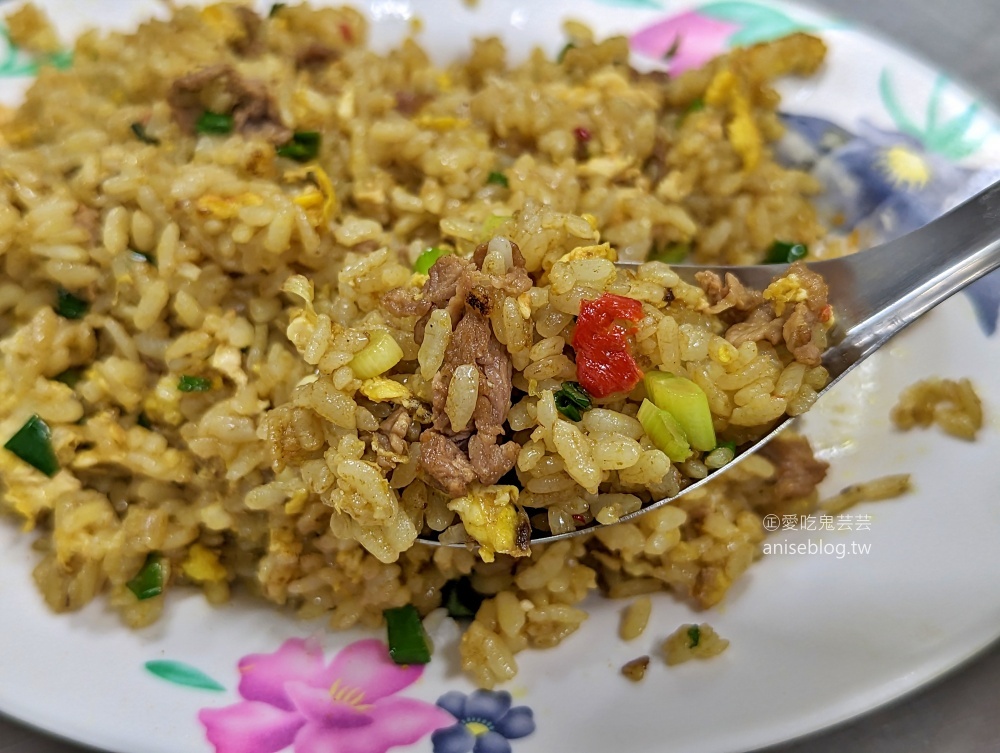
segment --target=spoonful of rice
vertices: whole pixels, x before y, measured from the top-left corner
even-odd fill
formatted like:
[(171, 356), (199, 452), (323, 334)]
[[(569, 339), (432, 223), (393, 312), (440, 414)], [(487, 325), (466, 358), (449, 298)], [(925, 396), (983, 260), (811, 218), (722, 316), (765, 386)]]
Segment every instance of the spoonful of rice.
[(617, 261), (607, 245), (577, 248), (559, 258), (533, 284), (522, 268), (535, 250), (499, 237), (478, 248), (471, 274), (493, 275), (494, 283), (452, 283), (447, 295), (435, 297), (437, 285), (458, 269), (432, 267), (421, 299), (428, 302), (417, 327), (421, 366), (431, 365), (436, 418), (421, 436), (421, 471), (442, 496), (440, 505), (428, 505), (422, 541), (439, 545), (476, 546), (487, 561), (496, 553), (526, 556), (532, 543), (549, 542), (643, 515), (699, 488), (758, 451), (859, 364), (928, 310), (1000, 265), (1000, 184), (994, 185), (914, 233), (858, 254), (824, 261), (734, 268)]

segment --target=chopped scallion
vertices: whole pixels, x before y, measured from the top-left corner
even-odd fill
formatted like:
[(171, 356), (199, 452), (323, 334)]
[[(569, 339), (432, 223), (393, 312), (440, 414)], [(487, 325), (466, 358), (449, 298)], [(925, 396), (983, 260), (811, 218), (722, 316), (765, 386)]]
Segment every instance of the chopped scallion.
[(471, 582), (468, 578), (461, 578), (446, 583), (442, 590), (442, 605), (447, 609), (449, 616), (455, 619), (473, 619), (484, 599), (483, 595), (479, 593), (472, 587)]
[(556, 62), (561, 64), (564, 60), (566, 55), (570, 50), (575, 49), (576, 45), (572, 42), (567, 42), (563, 47), (558, 54), (556, 58)]
[(483, 233), (486, 238), (492, 238), (496, 230), (506, 223), (507, 221), (511, 219), (509, 216), (497, 215), (491, 215), (483, 222)]
[(413, 266), (414, 273), (423, 274), (428, 274), (431, 267), (443, 256), (449, 253), (448, 249), (440, 247), (431, 247), (422, 252), (417, 258)]
[(699, 97), (691, 101), (685, 109), (681, 113), (678, 118), (677, 123), (678, 126), (682, 124), (687, 118), (691, 114), (704, 110), (706, 106), (704, 99)]
[(295, 132), (290, 140), (276, 149), (277, 155), (300, 162), (307, 162), (316, 158), (319, 152), (321, 143), (321, 133), (314, 131)]
[(664, 371), (651, 371), (646, 374), (644, 379), (647, 394), (655, 406), (668, 412), (682, 428), (691, 446), (696, 450), (711, 451), (716, 447), (716, 437), (707, 395), (699, 386), (689, 379), (678, 377)]
[(735, 454), (736, 450), (736, 443), (732, 441), (723, 441), (718, 443), (717, 447), (714, 449), (727, 449)]
[(498, 185), (508, 189), (509, 186), (509, 181), (504, 172), (494, 171), (488, 174), (486, 183), (490, 185)]
[(178, 385), (178, 390), (185, 393), (198, 392), (204, 392), (212, 389), (212, 380), (208, 378), (204, 377), (188, 375), (182, 375), (179, 380)]
[(282, 8), (286, 7), (286, 3), (277, 2), (279, 3), (273, 3), (270, 9), (268, 15), (269, 18), (273, 18)]
[(56, 313), (66, 319), (78, 320), (84, 317), (89, 309), (90, 304), (85, 300), (76, 296), (63, 288), (61, 287), (57, 289), (57, 298)]
[(369, 342), (362, 350), (355, 354), (349, 365), (358, 379), (368, 379), (383, 374), (402, 360), (403, 351), (390, 334), (383, 330), (374, 330), (369, 335)]
[(804, 258), (808, 255), (808, 247), (804, 244), (776, 240), (768, 250), (765, 257), (764, 262), (768, 264), (791, 263)]
[(700, 627), (697, 625), (692, 625), (687, 629), (687, 634), (689, 641), (689, 648), (694, 648), (698, 646), (700, 642)]
[(158, 145), (161, 143), (159, 139), (151, 136), (147, 133), (145, 124), (141, 122), (133, 122), (130, 127), (134, 134), (141, 142), (152, 145)]
[(82, 378), (84, 370), (80, 368), (69, 368), (54, 377), (54, 380), (62, 383), (72, 388), (76, 386)]
[(59, 464), (51, 441), (51, 431), (48, 425), (37, 414), (31, 416), (27, 421), (7, 442), (3, 447), (51, 478), (59, 471)]
[(390, 657), (398, 665), (428, 664), (431, 657), (430, 645), (418, 612), (412, 604), (401, 607), (388, 609), (383, 612), (387, 627), (387, 639)]
[(572, 421), (580, 421), (583, 413), (592, 408), (592, 399), (588, 392), (577, 382), (567, 381), (562, 384), (559, 390), (555, 392), (554, 397), (557, 410)]
[(668, 264), (676, 264), (683, 263), (691, 251), (690, 244), (674, 243), (672, 244), (667, 244), (660, 248), (652, 247), (647, 257), (647, 261), (659, 261)]
[(683, 113), (688, 114), (704, 110), (706, 106), (705, 100), (699, 97), (691, 101), (685, 109)]
[(674, 417), (666, 411), (658, 408), (648, 400), (644, 400), (640, 407), (637, 416), (646, 434), (658, 449), (665, 453), (672, 462), (682, 462), (692, 455), (692, 450), (683, 430)]
[(195, 127), (198, 133), (203, 134), (224, 135), (230, 133), (233, 129), (234, 122), (232, 115), (211, 112), (206, 110), (199, 118)]
[(145, 563), (136, 575), (126, 583), (127, 588), (141, 601), (158, 596), (163, 592), (166, 571), (166, 567), (159, 553), (150, 553), (147, 557)]

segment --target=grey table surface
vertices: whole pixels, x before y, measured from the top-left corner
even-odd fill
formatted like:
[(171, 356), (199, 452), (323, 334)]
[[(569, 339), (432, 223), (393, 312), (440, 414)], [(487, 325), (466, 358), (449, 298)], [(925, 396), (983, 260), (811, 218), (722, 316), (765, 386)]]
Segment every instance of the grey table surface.
[[(1000, 689), (1000, 643), (962, 667), (923, 690), (840, 727), (770, 749), (769, 753), (983, 753), (1000, 752), (1000, 718), (996, 699)], [(996, 35), (1000, 27), (1000, 1), (990, 0), (813, 0), (812, 4), (892, 37), (898, 42), (971, 86), (987, 99), (1000, 106), (1000, 44)], [(51, 738), (0, 717), (0, 753), (83, 753), (83, 748)]]

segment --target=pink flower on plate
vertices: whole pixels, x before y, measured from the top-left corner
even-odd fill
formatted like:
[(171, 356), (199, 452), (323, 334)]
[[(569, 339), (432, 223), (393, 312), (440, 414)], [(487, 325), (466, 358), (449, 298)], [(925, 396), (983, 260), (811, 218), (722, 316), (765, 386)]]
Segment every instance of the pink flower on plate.
[(385, 753), (390, 747), (410, 745), (437, 729), (456, 723), (452, 715), (431, 703), (396, 695), (421, 677), (423, 666), (399, 666), (391, 661), (385, 643), (374, 639), (362, 640), (346, 646), (327, 665), (321, 647), (311, 640), (289, 639), (275, 653), (246, 655), (239, 661), (241, 701), (227, 707), (202, 709), (198, 716), (216, 753), (276, 753), (290, 747), (297, 753)]
[(742, 27), (728, 20), (718, 19), (696, 10), (673, 16), (661, 22), (643, 29), (633, 35), (630, 40), (632, 50), (649, 58), (668, 59), (670, 74), (676, 75), (690, 69), (697, 68), (728, 49), (730, 38)]

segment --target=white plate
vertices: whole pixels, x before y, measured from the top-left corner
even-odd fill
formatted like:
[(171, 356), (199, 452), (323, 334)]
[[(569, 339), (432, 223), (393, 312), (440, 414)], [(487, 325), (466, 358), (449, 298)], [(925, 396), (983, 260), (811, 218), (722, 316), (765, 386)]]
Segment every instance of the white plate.
[[(56, 617), (46, 610), (29, 577), (35, 557), (9, 520), (0, 525), (0, 636), (0, 711), (76, 741), (123, 752), (209, 751), (203, 709), (228, 708), (222, 714), (204, 713), (220, 753), (272, 753), (291, 741), (289, 730), (304, 727), (294, 753), (382, 753), (385, 749), (463, 753), (490, 753), (566, 750), (600, 753), (626, 746), (631, 751), (733, 752), (787, 740), (854, 716), (923, 684), (1000, 636), (1000, 567), (996, 567), (1000, 511), (995, 495), (1000, 436), (992, 418), (976, 443), (958, 442), (935, 431), (900, 434), (891, 429), (887, 413), (901, 387), (927, 375), (972, 376), (989, 412), (1000, 389), (1000, 343), (995, 331), (1000, 282), (996, 274), (921, 321), (822, 402), (808, 420), (807, 433), (834, 464), (825, 491), (890, 472), (913, 472), (918, 491), (904, 498), (852, 511), (849, 531), (778, 531), (768, 542), (822, 546), (830, 553), (772, 554), (753, 567), (720, 610), (698, 616), (666, 595), (655, 600), (653, 625), (641, 639), (627, 646), (615, 637), (620, 605), (594, 598), (588, 623), (557, 649), (519, 655), (520, 674), (508, 689), (518, 709), (507, 713), (505, 693), (479, 694), (461, 702), (474, 689), (457, 670), (454, 627), (446, 621), (436, 635), (439, 653), (419, 679), (383, 665), (358, 633), (334, 635), (279, 614), (264, 604), (239, 602), (212, 609), (196, 594), (172, 596), (163, 620), (149, 629), (130, 633), (100, 602), (77, 614)], [(838, 185), (834, 204), (872, 231), (895, 233), (922, 222), (989, 180), (1000, 161), (997, 121), (960, 88), (883, 41), (811, 11), (785, 5), (722, 1), (691, 9), (648, 0), (528, 3), (489, 1), (472, 11), (458, 0), (370, 0), (366, 7), (381, 47), (401, 38), (416, 14), (425, 22), (420, 39), (442, 59), (461, 53), (471, 35), (498, 32), (521, 54), (537, 42), (553, 53), (562, 45), (561, 17), (587, 20), (603, 33), (647, 31), (633, 38), (636, 51), (655, 61), (682, 34), (676, 61), (686, 65), (735, 43), (752, 42), (798, 28), (818, 29), (831, 46), (830, 62), (815, 79), (786, 84), (784, 111), (837, 122), (797, 121), (798, 158), (818, 159), (817, 170)], [(655, 659), (643, 683), (631, 684), (617, 672), (623, 662), (648, 652), (681, 622), (708, 619), (732, 645), (720, 659), (668, 669)], [(124, 29), (160, 7), (154, 3), (43, 1), (67, 38), (93, 23)], [(368, 710), (343, 705), (340, 722), (282, 708), (290, 692), (301, 702), (312, 682), (324, 710), (333, 676), (367, 691)], [(18, 100), (30, 62), (11, 50), (0, 64), (0, 100)], [(244, 660), (244, 693), (258, 704), (238, 706), (241, 657), (276, 652), (284, 644), (282, 658)], [(350, 644), (333, 668), (324, 670), (318, 651), (328, 660)], [(467, 730), (497, 729), (477, 738)], [(880, 184), (882, 202), (869, 201)], [(306, 636), (309, 644), (283, 643)]]

